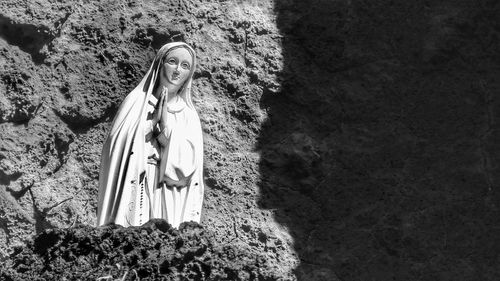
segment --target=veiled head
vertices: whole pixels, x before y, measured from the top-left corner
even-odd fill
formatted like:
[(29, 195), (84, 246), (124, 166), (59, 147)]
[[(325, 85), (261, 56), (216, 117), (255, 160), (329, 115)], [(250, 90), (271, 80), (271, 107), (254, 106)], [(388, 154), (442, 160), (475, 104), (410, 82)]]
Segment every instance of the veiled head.
[[(161, 47), (156, 56), (149, 70), (141, 82), (137, 87), (137, 89), (142, 89), (142, 91), (149, 95), (159, 86), (165, 69), (165, 80), (168, 76), (167, 69), (163, 65), (169, 61), (165, 60), (173, 55), (177, 55), (177, 59), (187, 60), (187, 53), (189, 53), (191, 60), (189, 70), (181, 73), (187, 73), (187, 77), (176, 77), (172, 81), (180, 84), (177, 93), (187, 104), (189, 107), (194, 108), (191, 99), (191, 85), (196, 63), (196, 56), (194, 50), (187, 44), (183, 42), (171, 42), (173, 43), (168, 43)], [(172, 68), (171, 76), (175, 73)], [(177, 50), (181, 52), (173, 52)], [(182, 80), (177, 78), (183, 78)]]
[(164, 84), (169, 83), (175, 86), (182, 86), (190, 76), (192, 68), (194, 67), (193, 62), (193, 57), (191, 53), (187, 48), (181, 47), (177, 47), (167, 52), (162, 64), (159, 78), (161, 84), (166, 85)]

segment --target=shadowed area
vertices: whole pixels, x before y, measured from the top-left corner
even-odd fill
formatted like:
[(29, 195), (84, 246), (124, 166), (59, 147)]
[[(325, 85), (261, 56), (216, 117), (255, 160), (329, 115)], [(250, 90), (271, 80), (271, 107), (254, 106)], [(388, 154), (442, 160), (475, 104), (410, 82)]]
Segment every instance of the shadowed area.
[(499, 100), (493, 95), (500, 90), (499, 19), (500, 5), (494, 1), (368, 1), (364, 0), (338, 1), (315, 0), (311, 1), (278, 0), (274, 6), (281, 35), (285, 64), (281, 76), (281, 89), (264, 91), (260, 107), (268, 109), (269, 116), (260, 136), (259, 145), (262, 155), (260, 170), (262, 176), (260, 206), (274, 211), (276, 220), (290, 230), (300, 262), (295, 271), (298, 280), (499, 280), (498, 258), (500, 230), (498, 186), (500, 149), (498, 115)]
[(36, 64), (42, 63), (46, 56), (45, 52), (41, 52), (43, 48), (48, 46), (48, 45), (55, 37), (55, 36), (48, 27), (29, 24), (18, 23), (7, 17), (0, 14), (0, 37), (6, 40), (9, 44), (17, 46), (25, 52), (29, 53)]

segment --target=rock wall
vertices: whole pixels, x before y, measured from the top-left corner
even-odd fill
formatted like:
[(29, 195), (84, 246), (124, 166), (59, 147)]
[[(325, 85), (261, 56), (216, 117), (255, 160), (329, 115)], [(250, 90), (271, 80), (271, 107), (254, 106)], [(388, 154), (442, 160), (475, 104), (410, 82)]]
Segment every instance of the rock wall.
[(260, 128), (267, 113), (258, 106), (264, 85), (276, 83), (276, 62), (282, 59), (279, 38), (271, 3), (236, 3), (212, 1), (105, 1), (101, 2), (81, 1), (2, 1), (0, 5), (0, 118), (1, 123), (0, 150), (0, 255), (4, 257), (15, 247), (22, 245), (34, 235), (48, 228), (64, 228), (81, 223), (94, 226), (95, 220), (98, 173), (101, 148), (113, 117), (121, 101), (138, 83), (149, 66), (158, 48), (168, 42), (182, 40), (192, 45), (197, 50), (198, 62), (193, 88), (195, 104), (200, 114), (204, 132), (206, 192), (202, 223), (217, 235), (219, 241), (244, 241), (263, 252), (281, 265), (285, 277), (297, 262), (292, 249), (291, 238), (281, 226), (273, 222), (272, 212), (258, 209), (259, 154), (255, 149)]
[(120, 101), (139, 82), (161, 44), (182, 40), (196, 48), (199, 64), (195, 73), (194, 98), (204, 129), (206, 192), (202, 222), (220, 244), (239, 241), (262, 253), (284, 279), (315, 280), (431, 280), (499, 280), (498, 266), (499, 168), (498, 100), (500, 63), (500, 4), (489, 0), (390, 1), (343, 0), (207, 1), (198, 0), (146, 1), (1, 1), (0, 8), (0, 253), (3, 257), (38, 233), (51, 228), (66, 228), (80, 223), (94, 225), (100, 149)]

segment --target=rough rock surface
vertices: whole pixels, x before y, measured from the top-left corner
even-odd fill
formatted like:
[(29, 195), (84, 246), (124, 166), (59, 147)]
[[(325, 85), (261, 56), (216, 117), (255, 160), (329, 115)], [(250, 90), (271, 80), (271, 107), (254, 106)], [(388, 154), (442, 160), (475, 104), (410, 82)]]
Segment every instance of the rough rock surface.
[(500, 5), (498, 1), (448, 0), (426, 1), (310, 0), (239, 1), (185, 0), (157, 1), (148, 0), (106, 1), (0, 0), (0, 217), (0, 256), (4, 256), (47, 229), (94, 223), (97, 193), (97, 177), (101, 146), (120, 101), (138, 83), (159, 47), (165, 43), (182, 39), (196, 48), (199, 63), (194, 80), (194, 102), (200, 113), (204, 134), (207, 191), (201, 223), (219, 244), (240, 242), (263, 255), (283, 279), (323, 280), (499, 280), (500, 214), (500, 133), (499, 129), (500, 53)]
[(0, 279), (5, 280), (275, 280), (280, 277), (273, 275), (272, 267), (264, 257), (253, 248), (243, 244), (220, 244), (215, 242), (214, 235), (195, 223), (184, 223), (178, 230), (172, 228), (165, 220), (153, 220), (140, 227), (124, 228), (120, 226), (109, 226), (97, 228), (86, 226), (79, 226), (74, 228), (46, 230), (35, 238), (33, 242), (13, 255), (6, 267), (0, 268)]

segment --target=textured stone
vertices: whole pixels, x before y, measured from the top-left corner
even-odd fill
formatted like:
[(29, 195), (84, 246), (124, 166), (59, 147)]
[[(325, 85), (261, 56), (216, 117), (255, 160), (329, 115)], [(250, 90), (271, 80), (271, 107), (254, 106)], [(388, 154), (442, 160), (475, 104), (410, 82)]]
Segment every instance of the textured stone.
[(245, 244), (236, 242), (220, 244), (215, 241), (214, 234), (195, 223), (183, 223), (178, 230), (172, 228), (165, 220), (153, 220), (142, 226), (126, 228), (114, 225), (96, 228), (85, 226), (78, 226), (74, 228), (46, 230), (40, 234), (25, 249), (19, 249), (11, 258), (7, 266), (0, 269), (0, 279), (5, 280), (93, 280), (100, 279), (141, 280), (276, 280), (280, 278), (273, 273), (273, 267), (262, 254)]

